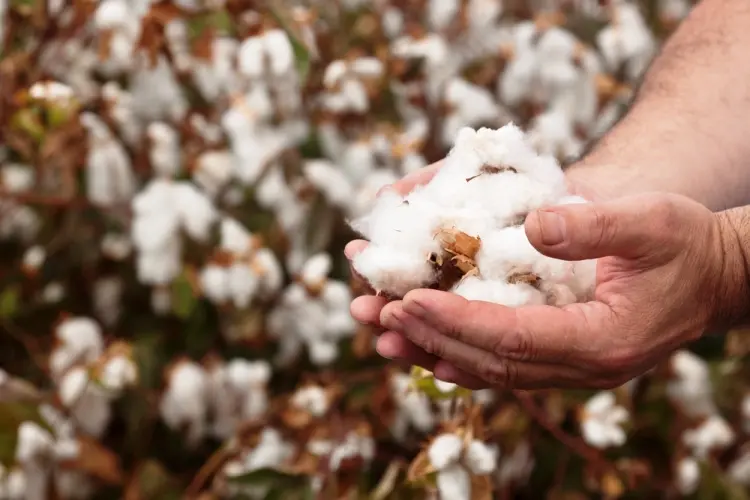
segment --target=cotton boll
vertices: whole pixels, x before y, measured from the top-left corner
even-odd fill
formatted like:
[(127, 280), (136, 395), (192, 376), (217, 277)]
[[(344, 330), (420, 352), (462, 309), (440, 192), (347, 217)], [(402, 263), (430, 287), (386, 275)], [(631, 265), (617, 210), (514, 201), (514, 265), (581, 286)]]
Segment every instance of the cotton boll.
[(293, 68), (294, 60), (294, 52), (288, 36), (285, 31), (278, 29), (268, 31), (264, 34), (263, 39), (265, 50), (269, 58), (271, 72), (276, 75), (282, 75)]
[(322, 160), (309, 161), (304, 165), (303, 170), (306, 177), (332, 204), (339, 206), (345, 206), (352, 200), (354, 188), (349, 180), (343, 172), (330, 163)]
[(476, 260), (483, 278), (491, 280), (503, 280), (513, 273), (534, 273), (544, 281), (559, 283), (566, 283), (572, 278), (573, 266), (571, 262), (546, 257), (535, 249), (528, 240), (524, 226), (513, 226), (486, 235), (483, 239)]
[(411, 290), (428, 286), (436, 280), (436, 273), (426, 254), (405, 253), (397, 253), (387, 248), (383, 248), (371, 243), (367, 248), (354, 257), (352, 264), (355, 271), (360, 275), (366, 278), (373, 288), (389, 292), (402, 297)]
[(261, 77), (264, 71), (265, 58), (265, 47), (262, 39), (256, 36), (245, 39), (240, 46), (238, 50), (238, 68), (240, 73), (244, 76), (250, 78), (257, 78)]
[(57, 328), (55, 334), (59, 344), (52, 352), (50, 358), (50, 369), (53, 379), (59, 379), (64, 372), (77, 363), (87, 363), (93, 361), (99, 357), (103, 350), (103, 340), (101, 329), (93, 320), (83, 317), (66, 319)]
[(252, 235), (243, 225), (233, 218), (227, 217), (223, 217), (220, 222), (220, 248), (236, 255), (243, 255), (250, 251), (252, 243)]
[(696, 490), (700, 482), (701, 476), (700, 465), (693, 457), (686, 457), (679, 461), (676, 472), (676, 483), (678, 491), (683, 495), (686, 496), (692, 495)]
[(167, 388), (160, 402), (160, 412), (163, 420), (169, 427), (175, 430), (180, 430), (187, 426), (187, 438), (189, 443), (195, 445), (203, 437), (205, 430), (205, 419), (208, 411), (207, 402), (207, 393), (209, 381), (208, 376), (201, 366), (191, 362), (183, 362), (175, 367), (169, 378)]
[(234, 306), (240, 309), (248, 308), (260, 284), (259, 276), (246, 264), (241, 262), (232, 265), (228, 270), (228, 290), (233, 302)]
[(469, 444), (466, 450), (464, 460), (469, 470), (475, 474), (480, 475), (489, 475), (494, 471), (497, 465), (498, 453), (498, 449), (487, 445), (481, 441), (473, 440)]
[(463, 447), (463, 443), (460, 437), (454, 434), (442, 434), (436, 437), (428, 449), (427, 454), (429, 460), (433, 467), (438, 470), (444, 469), (453, 463), (457, 462), (461, 454)]
[(464, 279), (453, 288), (452, 292), (471, 301), (478, 301), (489, 302), (510, 307), (519, 307), (527, 305), (541, 305), (545, 304), (545, 297), (540, 291), (529, 285), (525, 284), (510, 284), (504, 281), (485, 281), (476, 277), (469, 277)]
[(208, 264), (201, 272), (199, 276), (199, 281), (203, 294), (211, 301), (220, 305), (229, 299), (229, 279), (227, 271), (224, 267), (213, 264)]
[(459, 464), (453, 464), (441, 470), (437, 473), (436, 484), (441, 499), (462, 500), (471, 500), (471, 479), (467, 470)]
[(261, 248), (255, 254), (253, 264), (260, 271), (261, 279), (259, 286), (259, 292), (264, 298), (268, 298), (278, 293), (282, 286), (284, 277), (281, 265), (273, 252), (266, 248)]
[(330, 255), (326, 253), (321, 253), (315, 255), (308, 260), (303, 267), (301, 273), (301, 278), (304, 283), (310, 285), (315, 285), (323, 282), (330, 272), (332, 267), (332, 260)]
[(193, 238), (199, 241), (207, 241), (210, 235), (210, 231), (211, 227), (218, 218), (218, 214), (211, 200), (200, 191), (191, 183), (183, 182), (175, 186), (175, 198), (176, 208), (181, 219), (181, 223), (188, 235)]

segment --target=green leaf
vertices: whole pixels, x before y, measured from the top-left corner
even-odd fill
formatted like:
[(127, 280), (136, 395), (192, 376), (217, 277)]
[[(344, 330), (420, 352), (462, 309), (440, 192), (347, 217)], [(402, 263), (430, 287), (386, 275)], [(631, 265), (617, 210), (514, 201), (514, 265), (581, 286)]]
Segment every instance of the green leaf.
[(15, 129), (24, 133), (32, 138), (37, 142), (41, 142), (45, 135), (45, 129), (38, 109), (29, 107), (20, 110), (12, 117), (11, 126)]
[(8, 319), (13, 317), (18, 312), (20, 299), (19, 296), (20, 294), (17, 286), (11, 285), (4, 289), (0, 295), (0, 319)]
[(305, 485), (307, 481), (305, 476), (288, 474), (271, 468), (263, 468), (230, 478), (230, 482), (238, 484), (256, 486), (266, 486), (271, 488), (276, 487), (282, 484), (287, 488), (296, 488)]
[(176, 279), (172, 282), (172, 305), (174, 314), (181, 319), (185, 320), (189, 318), (195, 309), (198, 300), (194, 293), (190, 282), (188, 278), (187, 272), (183, 271), (183, 273)]

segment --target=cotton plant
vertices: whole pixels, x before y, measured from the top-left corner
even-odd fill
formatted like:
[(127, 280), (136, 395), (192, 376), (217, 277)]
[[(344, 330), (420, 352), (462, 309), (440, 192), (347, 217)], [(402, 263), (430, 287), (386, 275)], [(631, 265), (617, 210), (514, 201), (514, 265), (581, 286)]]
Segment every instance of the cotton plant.
[(130, 3), (125, 0), (106, 0), (98, 4), (94, 17), (94, 21), (99, 45), (99, 53), (105, 57), (100, 67), (110, 74), (115, 74), (128, 71), (133, 63), (133, 56), (141, 29), (141, 19), (132, 9)]
[(128, 344), (117, 342), (105, 348), (103, 336), (99, 325), (88, 317), (73, 317), (61, 321), (56, 330), (57, 344), (50, 357), (49, 370), (61, 404), (70, 412), (71, 421), (81, 432), (96, 437), (101, 437), (109, 425), (112, 415), (112, 402), (122, 395), (123, 391), (136, 383), (138, 375), (131, 348)]
[(138, 119), (147, 122), (160, 121), (177, 122), (185, 118), (189, 108), (188, 101), (183, 89), (180, 85), (175, 71), (163, 55), (157, 57), (155, 65), (151, 65), (141, 52), (133, 55), (133, 63), (135, 67), (130, 73), (128, 90), (132, 96), (133, 112)]
[(689, 496), (695, 493), (701, 481), (701, 472), (699, 462), (694, 458), (689, 456), (680, 459), (675, 468), (675, 485), (678, 492), (684, 496)]
[(136, 267), (139, 279), (144, 285), (165, 286), (171, 283), (182, 271), (182, 231), (188, 237), (199, 242), (207, 242), (213, 228), (219, 217), (218, 211), (209, 198), (190, 182), (155, 178), (132, 199), (133, 219), (131, 227), (131, 235), (136, 252)]
[(294, 70), (294, 51), (288, 36), (282, 29), (277, 28), (263, 29), (257, 35), (246, 38), (238, 48), (238, 69), (241, 76), (250, 82), (254, 82), (268, 76), (282, 76), (287, 75)]
[(750, 486), (750, 453), (745, 446), (743, 447), (737, 457), (730, 464), (727, 470), (727, 474), (730, 479), (736, 483), (746, 487)]
[(423, 434), (432, 431), (437, 424), (430, 398), (423, 392), (414, 387), (412, 378), (409, 374), (396, 372), (389, 377), (390, 392), (396, 407), (396, 412), (390, 425), (391, 431), (397, 441), (404, 441), (412, 428)]
[(523, 485), (527, 482), (536, 464), (532, 448), (528, 441), (520, 441), (510, 452), (506, 451), (501, 456), (497, 468), (493, 474), (493, 477), (499, 486), (504, 487), (512, 484)]
[(155, 177), (162, 178), (172, 178), (179, 174), (182, 166), (182, 160), (179, 134), (174, 128), (163, 122), (152, 122), (147, 127), (146, 132), (150, 145), (148, 155), (151, 167)]
[(114, 122), (120, 135), (123, 139), (124, 143), (134, 148), (138, 145), (142, 137), (143, 132), (143, 128), (142, 124), (133, 111), (132, 95), (126, 90), (121, 87), (117, 82), (110, 81), (101, 86), (101, 98), (107, 113)]
[(211, 41), (211, 57), (209, 61), (201, 60), (193, 60), (191, 70), (192, 78), (204, 99), (210, 102), (216, 102), (219, 98), (229, 96), (239, 91), (237, 69), (234, 63), (236, 59), (240, 44), (236, 39), (228, 36), (218, 36)]
[(339, 354), (339, 341), (353, 336), (355, 332), (355, 324), (348, 311), (352, 296), (349, 287), (346, 283), (334, 280), (328, 277), (332, 267), (332, 260), (329, 254), (322, 253), (313, 256), (305, 262), (295, 282), (289, 285), (282, 294), (279, 304), (269, 315), (267, 325), (270, 334), (280, 342), (280, 348), (278, 361), (283, 364), (294, 360), (304, 345), (312, 362), (319, 366), (329, 365), (337, 359)]
[(20, 493), (16, 498), (38, 499), (47, 498), (52, 494), (52, 487), (60, 498), (87, 498), (92, 495), (93, 485), (87, 477), (75, 471), (64, 470), (63, 464), (78, 457), (80, 452), (80, 445), (72, 425), (58, 410), (48, 405), (39, 406), (40, 421), (26, 420), (18, 426), (14, 459), (17, 467), (9, 471), (7, 479), (8, 496), (13, 498), (12, 494)]
[(209, 391), (213, 416), (210, 433), (219, 439), (226, 440), (233, 436), (239, 423), (257, 420), (267, 413), (269, 403), (267, 391), (267, 386), (271, 376), (271, 366), (265, 361), (249, 361), (242, 359), (236, 359), (226, 362), (217, 359), (208, 365), (209, 380)]
[(123, 146), (112, 134), (108, 126), (96, 114), (86, 112), (81, 115), (81, 124), (86, 128), (88, 135), (88, 142), (86, 162), (87, 197), (98, 206), (109, 206), (129, 203), (136, 192), (137, 187), (131, 160)]
[(233, 479), (252, 472), (263, 469), (282, 470), (293, 458), (296, 452), (295, 445), (285, 439), (279, 431), (271, 427), (266, 427), (261, 431), (257, 444), (249, 449), (241, 449), (237, 457), (223, 465), (219, 476), (224, 484), (222, 488), (228, 497), (241, 495), (256, 499), (265, 498), (270, 488), (266, 485), (247, 485), (233, 481)]
[(250, 306), (254, 299), (271, 300), (280, 290), (283, 283), (283, 271), (279, 262), (275, 255), (270, 249), (260, 246), (260, 240), (249, 232), (237, 221), (229, 217), (224, 217), (219, 224), (220, 240), (216, 256), (204, 266), (199, 275), (199, 284), (204, 296), (214, 303), (220, 305), (231, 305), (237, 309), (244, 309)]
[(183, 432), (187, 446), (195, 447), (205, 438), (209, 430), (208, 421), (210, 406), (209, 394), (211, 389), (211, 380), (209, 374), (200, 364), (185, 359), (181, 359), (174, 362), (166, 374), (166, 386), (159, 404), (159, 411), (162, 419), (167, 426), (177, 432)]
[(427, 449), (427, 456), (431, 470), (435, 472), (436, 489), (440, 499), (464, 499), (469, 500), (479, 494), (472, 489), (476, 483), (472, 480), (474, 476), (488, 477), (496, 469), (499, 452), (497, 448), (478, 439), (472, 439), (470, 433), (465, 436), (457, 433), (443, 433), (438, 435), (432, 440)]
[(350, 61), (344, 60), (336, 60), (329, 64), (323, 77), (323, 82), (327, 91), (321, 95), (321, 104), (324, 109), (333, 113), (344, 113), (348, 112), (365, 113), (370, 110), (370, 97), (367, 84), (374, 80), (376, 83), (384, 74), (385, 69), (383, 64), (379, 59), (372, 57), (358, 57)]
[(680, 350), (672, 355), (670, 362), (672, 375), (667, 383), (666, 390), (667, 397), (676, 404), (685, 415), (692, 418), (702, 418), (717, 414), (718, 410), (714, 398), (714, 389), (710, 377), (709, 367), (705, 360), (687, 350)]
[(610, 7), (610, 24), (597, 34), (597, 43), (607, 67), (612, 71), (616, 71), (621, 67), (625, 67), (625, 73), (630, 81), (637, 81), (645, 71), (656, 52), (656, 42), (653, 34), (647, 24), (639, 5), (635, 2), (628, 0), (612, 1)]
[(351, 225), (372, 243), (353, 259), (353, 269), (378, 292), (390, 296), (403, 296), (412, 289), (435, 286), (445, 289), (471, 300), (483, 300), (514, 307), (530, 304), (566, 305), (586, 298), (591, 293), (594, 282), (595, 260), (570, 263), (544, 257), (532, 247), (523, 230), (522, 220), (531, 210), (545, 205), (584, 202), (567, 194), (561, 169), (553, 157), (537, 155), (519, 128), (512, 124), (499, 129), (462, 130), (443, 167), (429, 183), (404, 196), (391, 191), (381, 195), (371, 212)]
[(711, 453), (723, 450), (734, 444), (737, 438), (736, 433), (725, 419), (719, 415), (711, 415), (706, 418), (698, 425), (685, 431), (682, 436), (682, 443), (691, 451), (692, 455), (699, 459), (705, 459), (709, 457)]
[(582, 408), (580, 416), (581, 429), (584, 440), (593, 447), (602, 449), (621, 446), (625, 444), (627, 435), (623, 425), (631, 418), (626, 408), (617, 404), (615, 394), (610, 391), (603, 391), (590, 398)]

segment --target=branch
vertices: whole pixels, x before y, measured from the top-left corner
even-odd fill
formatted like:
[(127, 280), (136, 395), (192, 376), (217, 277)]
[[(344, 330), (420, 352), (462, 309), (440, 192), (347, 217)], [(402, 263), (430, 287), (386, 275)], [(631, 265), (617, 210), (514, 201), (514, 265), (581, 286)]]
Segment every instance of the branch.
[(530, 395), (522, 391), (513, 391), (514, 396), (527, 414), (542, 427), (549, 432), (552, 436), (578, 456), (591, 463), (598, 471), (603, 472), (610, 470), (615, 470), (614, 465), (608, 462), (606, 458), (599, 452), (585, 443), (581, 438), (569, 434), (563, 430), (556, 424), (550, 420), (544, 411), (536, 403)]

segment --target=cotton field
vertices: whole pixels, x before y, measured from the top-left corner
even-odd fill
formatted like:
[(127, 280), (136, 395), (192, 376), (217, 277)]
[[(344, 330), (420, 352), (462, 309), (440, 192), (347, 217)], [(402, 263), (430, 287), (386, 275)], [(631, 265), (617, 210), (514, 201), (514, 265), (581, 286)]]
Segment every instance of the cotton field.
[[(587, 299), (593, 285), (594, 261), (566, 266), (532, 256), (517, 217), (546, 202), (583, 203), (566, 191), (562, 171), (622, 117), (658, 47), (692, 9), (690, 0), (307, 0), (0, 0), (0, 499), (374, 499), (427, 499), (746, 498), (750, 479), (750, 391), (744, 359), (750, 345), (737, 331), (675, 354), (667, 363), (611, 392), (469, 390), (435, 379), (429, 371), (389, 363), (374, 352), (376, 332), (351, 318), (349, 303), (366, 288), (353, 278), (342, 248), (360, 232), (374, 242), (352, 264), (377, 292), (397, 296), (436, 280), (425, 255), (445, 250), (460, 258), (461, 279), (445, 287), (466, 297), (500, 302), (566, 304)], [(447, 156), (443, 175), (404, 204), (388, 195), (389, 184)], [(437, 241), (431, 234), (446, 217), (462, 230)], [(458, 250), (457, 238), (479, 234), (483, 245)], [(462, 193), (444, 191), (453, 178), (474, 179)], [(395, 219), (404, 227), (400, 237), (384, 227)], [(529, 272), (542, 281), (536, 289), (522, 281)]]

